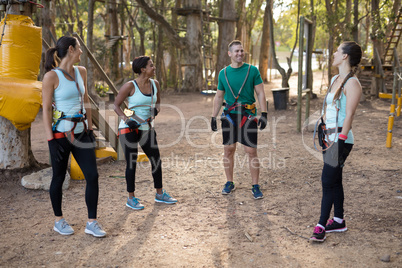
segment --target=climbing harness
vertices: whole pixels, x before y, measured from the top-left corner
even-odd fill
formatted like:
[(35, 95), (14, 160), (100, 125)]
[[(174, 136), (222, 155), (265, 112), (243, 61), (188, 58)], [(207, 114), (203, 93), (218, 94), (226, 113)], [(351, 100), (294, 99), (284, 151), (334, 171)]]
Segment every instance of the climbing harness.
[[(141, 104), (142, 105), (137, 105), (130, 107), (124, 111), (125, 115), (129, 118), (128, 119), (136, 121), (140, 126), (148, 124), (148, 125), (151, 130), (152, 128), (151, 122), (154, 120), (154, 116), (152, 114), (154, 107), (153, 99), (154, 95), (154, 88), (151, 81), (151, 105)], [(149, 118), (145, 119), (142, 118), (137, 115), (136, 114), (134, 108), (138, 108), (136, 107), (150, 107), (151, 116)], [(136, 81), (134, 79), (134, 82), (137, 86), (139, 90), (139, 87)], [(130, 132), (125, 132), (128, 133), (133, 131), (128, 131)], [(120, 134), (124, 134), (126, 133), (122, 133)], [(137, 132), (138, 134), (138, 129)]]
[(253, 116), (246, 113), (246, 110), (248, 110), (252, 113), (255, 114), (255, 104), (244, 104), (238, 103), (238, 100), (242, 90), (244, 87), (249, 75), (251, 66), (250, 64), (244, 81), (239, 91), (237, 96), (235, 95), (233, 90), (229, 83), (227, 76), (226, 67), (224, 69), (224, 73), (227, 84), (232, 94), (235, 99), (235, 102), (231, 105), (230, 105), (226, 103), (221, 104), (227, 109), (222, 112), (221, 118), (226, 118), (231, 124), (235, 126), (236, 124), (230, 116), (230, 111), (240, 111), (243, 116), (239, 128), (243, 127), (243, 126), (247, 120), (255, 120), (257, 119)]
[[(335, 133), (335, 137), (342, 131), (342, 127), (338, 127), (338, 118), (340, 107), (340, 100), (342, 96), (342, 92), (341, 93), (336, 101), (335, 105), (336, 107), (336, 127), (327, 129), (323, 119), (326, 113), (326, 100), (328, 96), (331, 91), (332, 87), (336, 80), (331, 84), (331, 85), (327, 92), (326, 96), (325, 96), (322, 109), (320, 118), (317, 121), (315, 125), (313, 139), (314, 147), (317, 151), (321, 151), (323, 152), (329, 149), (335, 143), (335, 139), (331, 142), (329, 138), (330, 135)], [(322, 148), (321, 150), (317, 148), (315, 139), (316, 135), (317, 133), (318, 135), (319, 144)], [(343, 91), (344, 87), (343, 85), (342, 87), (341, 91)], [(340, 78), (338, 76), (336, 79)]]
[(64, 132), (56, 133), (54, 133), (54, 138), (59, 139), (57, 138), (62, 138), (67, 137), (72, 143), (74, 140), (74, 129), (76, 128), (77, 124), (78, 123), (82, 122), (84, 126), (84, 131), (83, 133), (87, 131), (87, 126), (85, 122), (86, 118), (86, 114), (83, 114), (83, 96), (82, 96), (78, 82), (68, 73), (64, 70), (58, 67), (54, 68), (60, 71), (67, 76), (73, 81), (75, 82), (78, 91), (80, 102), (80, 110), (77, 114), (71, 115), (66, 115), (61, 111), (57, 110), (57, 109), (54, 103), (52, 104), (53, 108), (53, 123), (52, 128), (53, 132), (55, 132), (58, 125), (61, 121), (62, 120), (66, 120), (74, 123), (73, 127), (68, 131)]

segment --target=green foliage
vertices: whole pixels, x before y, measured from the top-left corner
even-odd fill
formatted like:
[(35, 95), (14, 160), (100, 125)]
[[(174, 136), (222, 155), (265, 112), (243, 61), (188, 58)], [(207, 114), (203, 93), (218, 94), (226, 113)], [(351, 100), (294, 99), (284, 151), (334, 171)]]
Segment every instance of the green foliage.
[[(312, 15), (316, 15), (316, 34), (314, 50), (328, 48), (329, 33), (335, 36), (335, 47), (347, 38), (350, 39), (353, 26), (353, 14), (351, 23), (345, 23), (346, 1), (342, 0), (332, 0), (331, 4), (338, 3), (336, 8), (332, 7), (333, 15), (329, 17), (325, 0), (300, 0), (300, 15), (312, 20)], [(158, 25), (140, 8), (135, 0), (126, 0), (129, 12), (139, 28), (137, 28), (127, 14), (127, 9), (121, 8), (119, 12), (119, 26), (121, 34), (129, 37), (131, 44), (135, 49), (131, 55), (131, 59), (140, 55), (140, 41), (144, 42), (145, 53), (155, 59), (158, 36)], [(393, 0), (380, 0), (380, 9), (377, 15), (368, 14), (370, 21), (368, 30), (365, 23), (366, 19), (362, 19), (371, 9), (371, 1), (359, 1), (359, 27), (358, 31), (361, 44), (364, 50), (372, 50), (369, 43), (365, 42), (367, 35), (369, 41), (375, 39), (385, 41), (390, 27), (396, 15), (392, 12)], [(273, 9), (275, 21), (274, 30), (274, 39), (281, 44), (276, 51), (288, 52), (293, 48), (296, 38), (296, 29), (298, 18), (298, 0), (275, 0)], [(88, 19), (88, 1), (80, 0), (75, 1), (67, 0), (57, 0), (54, 6), (56, 10), (56, 20), (54, 24), (56, 28), (56, 39), (69, 32), (78, 32), (77, 14), (83, 23), (83, 38), (86, 42)], [(94, 13), (93, 46), (93, 52), (100, 65), (108, 72), (108, 54), (111, 50), (107, 48), (107, 30), (109, 26), (106, 1), (96, 1)], [(171, 24), (177, 1), (171, 0), (147, 0), (148, 4), (154, 8), (160, 14), (164, 16), (167, 21)], [(264, 0), (261, 9), (258, 14), (251, 36), (251, 45), (257, 44), (261, 37), (265, 4)], [(246, 0), (248, 11), (245, 17), (248, 22), (255, 18), (261, 0)], [(220, 0), (208, 0), (210, 14), (214, 17), (219, 17)], [(214, 54), (218, 50), (217, 45), (219, 30), (218, 23), (211, 23), (211, 27), (214, 49)], [(172, 28), (186, 28), (186, 16), (177, 16), (178, 25)], [(163, 46), (166, 51), (170, 50), (172, 45), (168, 39), (164, 37)], [(186, 31), (178, 31), (179, 36), (185, 37)], [(140, 38), (140, 31), (144, 31), (144, 41)], [(123, 41), (125, 46), (129, 46), (127, 41)], [(74, 7), (76, 1), (79, 8)], [(95, 80), (100, 80), (100, 77), (95, 77)], [(187, 1), (181, 1), (182, 5)], [(313, 7), (311, 7), (311, 1), (313, 1)], [(95, 76), (100, 75), (95, 72)], [(120, 3), (122, 1), (114, 1)], [(120, 13), (124, 12), (124, 16)]]
[(109, 87), (100, 82), (96, 82), (98, 83), (95, 83), (95, 89), (97, 93), (100, 97), (104, 97), (107, 96), (107, 92), (110, 90)]

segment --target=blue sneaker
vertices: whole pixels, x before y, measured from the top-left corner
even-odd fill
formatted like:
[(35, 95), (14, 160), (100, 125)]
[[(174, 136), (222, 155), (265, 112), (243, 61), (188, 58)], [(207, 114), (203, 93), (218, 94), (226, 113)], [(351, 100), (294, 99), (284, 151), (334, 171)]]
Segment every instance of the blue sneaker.
[(54, 227), (54, 231), (55, 231), (62, 235), (72, 235), (74, 232), (73, 228), (69, 225), (65, 219), (64, 218), (55, 223)]
[(229, 181), (226, 181), (228, 182), (224, 185), (224, 189), (222, 190), (222, 194), (224, 194), (225, 195), (230, 193), (235, 190), (235, 184), (233, 182)]
[(252, 192), (255, 200), (256, 199), (262, 199), (263, 197), (263, 195), (260, 189), (260, 186), (257, 184), (256, 184), (252, 186)]
[(126, 206), (135, 210), (140, 210), (144, 209), (144, 207), (140, 202), (139, 203), (140, 199), (134, 197), (132, 198), (128, 198), (126, 205)]
[(155, 197), (155, 201), (160, 203), (173, 204), (177, 202), (177, 200), (173, 198), (172, 198), (164, 189), (162, 194), (156, 194)]
[(106, 233), (95, 219), (90, 225), (89, 222), (87, 222), (85, 230), (85, 233), (90, 234), (96, 237), (102, 237), (106, 236)]

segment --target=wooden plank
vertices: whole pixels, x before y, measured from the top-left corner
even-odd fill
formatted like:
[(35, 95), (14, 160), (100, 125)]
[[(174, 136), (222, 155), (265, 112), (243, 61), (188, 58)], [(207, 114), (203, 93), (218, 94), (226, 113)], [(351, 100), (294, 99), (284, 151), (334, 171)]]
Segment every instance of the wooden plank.
[(97, 105), (94, 101), (90, 96), (88, 96), (90, 100), (91, 104), (92, 119), (93, 123), (98, 129), (100, 131), (107, 141), (109, 141), (112, 148), (117, 152), (118, 142), (117, 136), (113, 129), (109, 126), (108, 122), (102, 117), (99, 111), (99, 109)]

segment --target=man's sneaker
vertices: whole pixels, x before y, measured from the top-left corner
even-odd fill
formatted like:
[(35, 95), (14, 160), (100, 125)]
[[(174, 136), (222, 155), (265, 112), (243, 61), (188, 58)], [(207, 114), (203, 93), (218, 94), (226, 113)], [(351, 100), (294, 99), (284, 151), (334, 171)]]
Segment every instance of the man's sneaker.
[(90, 225), (89, 222), (87, 222), (85, 230), (85, 233), (90, 234), (96, 237), (102, 237), (106, 236), (106, 233), (95, 219)]
[(256, 184), (252, 186), (252, 192), (255, 200), (256, 199), (262, 199), (263, 197), (263, 195), (260, 189), (260, 186), (257, 184)]
[(316, 226), (313, 233), (312, 237), (309, 239), (312, 241), (320, 242), (324, 242), (324, 241), (326, 238), (325, 233), (326, 233), (324, 228), (322, 228), (318, 226)]
[(144, 209), (144, 207), (140, 202), (139, 203), (140, 199), (133, 197), (132, 198), (128, 198), (126, 205), (126, 206), (135, 210), (139, 210)]
[(65, 219), (64, 218), (55, 223), (54, 227), (54, 231), (55, 231), (62, 235), (72, 235), (74, 232), (73, 228), (69, 225)]
[(235, 184), (233, 182), (229, 181), (226, 181), (228, 182), (224, 185), (224, 189), (222, 190), (222, 194), (224, 194), (225, 195), (230, 193), (235, 190)]
[(173, 204), (177, 202), (177, 200), (173, 198), (164, 190), (162, 194), (156, 194), (155, 197), (155, 201), (157, 202), (169, 204)]
[(342, 221), (342, 223), (339, 223), (334, 220), (335, 219), (330, 219), (325, 227), (325, 231), (328, 233), (333, 232), (345, 232), (347, 229), (345, 222), (345, 220)]

